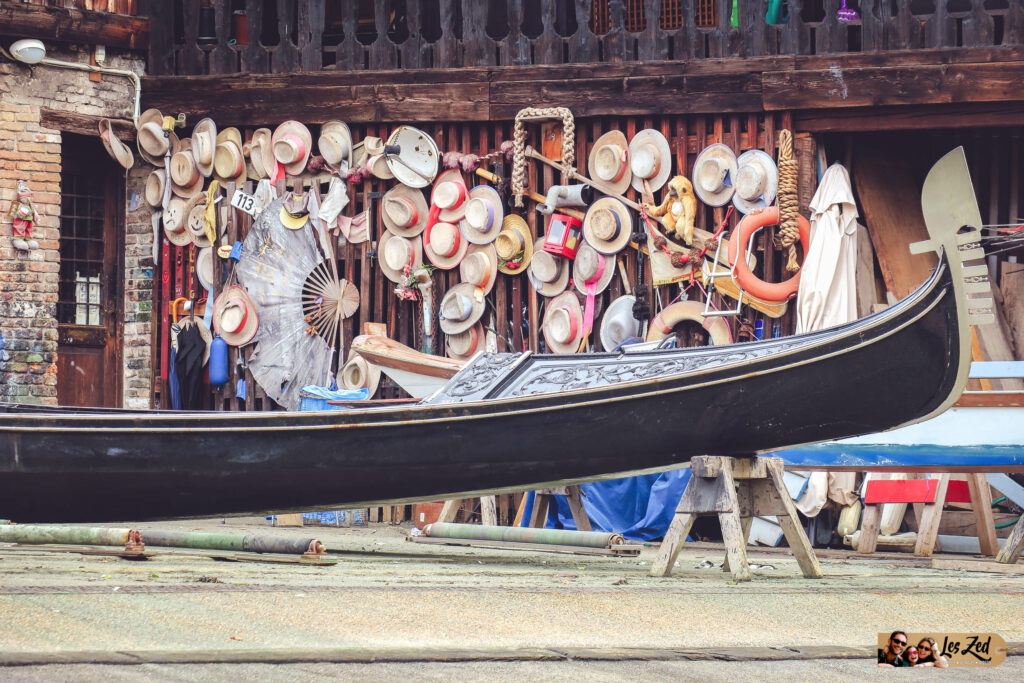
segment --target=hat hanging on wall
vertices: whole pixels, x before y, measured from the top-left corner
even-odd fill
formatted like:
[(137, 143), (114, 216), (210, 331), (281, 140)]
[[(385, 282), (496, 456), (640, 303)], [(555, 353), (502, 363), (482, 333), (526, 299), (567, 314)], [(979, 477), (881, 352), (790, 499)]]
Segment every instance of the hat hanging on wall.
[(312, 137), (307, 127), (299, 122), (291, 120), (279, 125), (272, 135), (272, 144), (273, 154), (277, 161), (283, 165), (287, 175), (299, 175), (304, 171), (310, 155), (312, 143)]
[(192, 153), (191, 139), (185, 138), (180, 140), (173, 151), (170, 161), (170, 172), (172, 184), (172, 192), (179, 197), (189, 198), (202, 191), (203, 179)]
[(480, 319), (484, 311), (485, 305), (483, 296), (477, 296), (476, 286), (468, 283), (459, 283), (446, 292), (439, 306), (439, 315), (441, 330), (447, 334), (455, 334), (467, 330)]
[(606, 290), (615, 274), (616, 266), (616, 259), (612, 256), (605, 256), (594, 249), (591, 245), (584, 243), (580, 248), (574, 261), (572, 274), (575, 287), (581, 294), (587, 294), (587, 283), (592, 281), (595, 294), (599, 294)]
[(422, 192), (418, 190), (403, 184), (397, 184), (386, 192), (381, 201), (381, 218), (386, 228), (397, 235), (405, 237), (416, 237), (422, 233), (426, 225), (429, 213), (429, 208)]
[(744, 214), (770, 206), (775, 199), (778, 187), (778, 170), (774, 159), (768, 154), (760, 150), (750, 150), (740, 155), (737, 161), (737, 170), (735, 180), (735, 191), (732, 200), (735, 207)]
[(203, 194), (197, 194), (190, 198), (184, 198), (177, 196), (172, 196), (167, 207), (163, 212), (162, 219), (164, 227), (164, 232), (169, 241), (176, 246), (184, 246), (191, 243), (191, 238), (187, 226), (189, 214), (201, 198)]
[(186, 229), (189, 235), (191, 242), (200, 248), (211, 247), (211, 242), (207, 234), (205, 217), (206, 207), (206, 203), (203, 199), (203, 195), (199, 195), (199, 200), (191, 208), (186, 220)]
[(602, 346), (605, 351), (615, 351), (622, 342), (630, 338), (638, 338), (640, 333), (640, 322), (633, 316), (633, 307), (636, 301), (635, 297), (631, 295), (625, 295), (617, 298), (609, 305), (602, 318), (600, 326), (600, 337)]
[(366, 165), (371, 174), (376, 178), (382, 180), (389, 180), (394, 179), (393, 173), (388, 165), (384, 153), (371, 155), (367, 160)]
[(351, 132), (347, 124), (341, 121), (334, 120), (326, 122), (322, 125), (318, 143), (318, 150), (328, 165), (337, 170), (341, 170), (343, 161), (347, 168), (351, 168), (353, 160), (353, 144)]
[(714, 143), (703, 150), (698, 156), (694, 163), (693, 182), (694, 191), (704, 204), (715, 207), (727, 204), (733, 196), (735, 179), (737, 171), (737, 160), (732, 149), (721, 143)]
[(584, 217), (583, 226), (584, 239), (597, 251), (606, 255), (613, 255), (622, 251), (629, 242), (633, 228), (632, 217), (628, 207), (617, 198), (605, 196), (598, 199), (592, 203)]
[(439, 269), (450, 270), (459, 264), (468, 250), (469, 242), (463, 238), (459, 229), (456, 225), (446, 222), (437, 222), (422, 233), (423, 249), (429, 261)]
[(234, 346), (242, 346), (251, 341), (255, 335), (259, 326), (259, 317), (254, 303), (245, 290), (237, 285), (233, 285), (226, 288), (214, 301), (213, 320), (214, 329), (224, 340), (228, 344)]
[(246, 166), (243, 153), (241, 135), (238, 129), (233, 127), (222, 130), (217, 134), (214, 164), (214, 172), (216, 177), (225, 182), (232, 182), (239, 184), (245, 181), (247, 176)]
[(273, 153), (271, 140), (272, 132), (267, 128), (261, 128), (254, 131), (249, 148), (249, 155), (257, 179), (270, 178), (274, 173), (276, 162)]
[(137, 148), (141, 157), (147, 162), (161, 168), (164, 166), (164, 157), (177, 139), (175, 133), (164, 134), (162, 127), (163, 117), (160, 111), (156, 109), (148, 109), (139, 116), (137, 127)]
[(209, 177), (213, 172), (216, 148), (219, 139), (215, 123), (211, 118), (205, 118), (194, 126), (192, 137), (192, 151), (201, 174), (205, 177)]
[(389, 280), (399, 284), (404, 283), (408, 276), (405, 272), (407, 266), (411, 272), (423, 266), (423, 257), (421, 240), (416, 238), (412, 239), (397, 235), (389, 231), (385, 231), (381, 237), (378, 246), (378, 259), (381, 269)]
[(671, 149), (668, 141), (661, 132), (653, 129), (644, 129), (637, 133), (629, 143), (629, 160), (632, 177), (631, 181), (633, 188), (642, 193), (644, 189), (644, 181), (646, 180), (652, 192), (658, 191), (667, 181), (671, 172), (672, 160)]
[(604, 134), (597, 139), (588, 158), (588, 173), (592, 179), (600, 182), (613, 192), (622, 195), (630, 185), (632, 177), (629, 161), (629, 148), (624, 134), (616, 130)]
[(134, 156), (130, 148), (125, 145), (113, 132), (111, 128), (111, 120), (104, 118), (99, 121), (98, 126), (99, 134), (103, 144), (110, 157), (116, 161), (119, 165), (126, 169), (130, 169), (134, 164)]
[(432, 210), (436, 207), (439, 211), (437, 220), (447, 222), (459, 222), (465, 215), (466, 204), (468, 197), (468, 189), (460, 170), (450, 169), (441, 173), (435, 181), (431, 195)]
[(529, 267), (529, 278), (531, 283), (540, 295), (547, 297), (553, 297), (564, 291), (568, 282), (569, 274), (569, 263), (567, 259), (555, 255), (544, 250), (545, 237), (539, 237), (534, 244), (534, 252)]
[(199, 248), (196, 258), (195, 266), (196, 274), (201, 286), (206, 290), (212, 290), (215, 277), (213, 251), (211, 247)]
[(534, 241), (530, 235), (529, 227), (521, 216), (510, 214), (504, 218), (500, 231), (494, 243), (498, 258), (498, 267), (501, 272), (511, 275), (516, 275), (524, 271), (530, 264), (533, 255)]
[(463, 234), (470, 243), (477, 244), (488, 244), (494, 242), (500, 231), (504, 215), (501, 197), (495, 189), (488, 185), (480, 185), (470, 189), (465, 208), (465, 214), (460, 224)]
[(485, 295), (491, 292), (497, 278), (497, 254), (493, 244), (483, 245), (477, 245), (473, 244), (468, 247), (467, 253), (460, 263), (460, 278), (463, 282), (472, 284), (481, 290)]
[(381, 376), (381, 368), (368, 360), (352, 350), (347, 361), (339, 373), (341, 387), (347, 390), (367, 389), (369, 398), (373, 396), (378, 388)]
[(547, 304), (542, 325), (543, 336), (550, 353), (560, 353), (564, 354), (575, 353), (578, 349), (584, 337), (583, 310), (575, 293), (571, 291), (566, 291), (554, 298)]
[(446, 351), (448, 356), (456, 360), (470, 360), (476, 353), (485, 350), (486, 332), (482, 323), (478, 321), (468, 329), (456, 334), (446, 335)]
[(166, 182), (166, 172), (162, 169), (154, 169), (147, 178), (145, 188), (145, 198), (148, 205), (154, 208), (160, 208), (162, 205)]

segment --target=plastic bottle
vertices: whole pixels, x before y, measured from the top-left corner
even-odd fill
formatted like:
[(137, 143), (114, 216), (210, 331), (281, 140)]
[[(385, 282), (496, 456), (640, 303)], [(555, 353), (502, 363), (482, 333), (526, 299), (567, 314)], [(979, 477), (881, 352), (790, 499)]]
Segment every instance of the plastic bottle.
[(218, 334), (212, 341), (210, 347), (210, 356), (208, 365), (210, 382), (212, 386), (220, 386), (224, 384), (228, 381), (228, 371), (227, 344)]

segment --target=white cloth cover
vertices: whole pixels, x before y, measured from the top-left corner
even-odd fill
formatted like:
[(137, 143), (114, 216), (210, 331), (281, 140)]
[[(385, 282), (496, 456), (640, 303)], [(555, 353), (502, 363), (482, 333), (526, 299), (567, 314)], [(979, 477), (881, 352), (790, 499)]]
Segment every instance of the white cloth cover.
[(344, 209), (350, 201), (347, 192), (347, 182), (339, 178), (332, 178), (327, 192), (319, 209), (319, 216), (329, 229), (333, 229), (336, 224), (338, 216)]
[(258, 181), (256, 189), (254, 193), (255, 205), (255, 212), (253, 215), (254, 219), (259, 217), (266, 207), (277, 198), (277, 194), (269, 179), (264, 178)]
[(857, 319), (855, 277), (857, 253), (856, 237), (858, 212), (854, 200), (847, 168), (835, 163), (825, 171), (809, 207), (811, 212), (811, 230), (810, 245), (803, 265), (798, 295), (796, 333), (801, 334), (842, 324)]

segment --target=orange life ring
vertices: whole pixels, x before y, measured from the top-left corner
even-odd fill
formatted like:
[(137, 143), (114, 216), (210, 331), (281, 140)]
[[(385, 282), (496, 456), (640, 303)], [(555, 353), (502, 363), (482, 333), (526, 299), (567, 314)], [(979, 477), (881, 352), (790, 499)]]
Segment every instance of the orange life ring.
[[(741, 289), (753, 296), (766, 301), (777, 302), (785, 301), (797, 295), (801, 271), (781, 283), (769, 283), (755, 277), (744, 258), (739, 258), (739, 250), (746, 247), (751, 235), (758, 229), (770, 225), (779, 224), (779, 211), (776, 205), (757, 212), (748, 213), (740, 222), (729, 239), (729, 260), (735, 265), (734, 276)], [(806, 218), (798, 216), (799, 233), (804, 255), (808, 254), (810, 235), (810, 225)]]
[(666, 307), (651, 323), (645, 341), (654, 341), (662, 339), (670, 333), (678, 323), (689, 320), (699, 324), (709, 333), (711, 344), (716, 345), (722, 345), (731, 344), (733, 340), (730, 329), (724, 318), (719, 316), (706, 318), (703, 314), (705, 303), (693, 301), (680, 301)]

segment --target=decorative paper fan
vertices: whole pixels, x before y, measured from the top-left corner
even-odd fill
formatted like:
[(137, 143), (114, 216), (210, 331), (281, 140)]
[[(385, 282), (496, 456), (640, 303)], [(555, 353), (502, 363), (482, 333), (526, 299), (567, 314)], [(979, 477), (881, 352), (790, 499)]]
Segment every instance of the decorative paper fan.
[(339, 279), (334, 258), (329, 258), (314, 269), (306, 279), (302, 295), (304, 319), (309, 326), (306, 332), (319, 334), (333, 350), (341, 338), (341, 321), (353, 315), (359, 307), (360, 299), (358, 289), (346, 279)]

